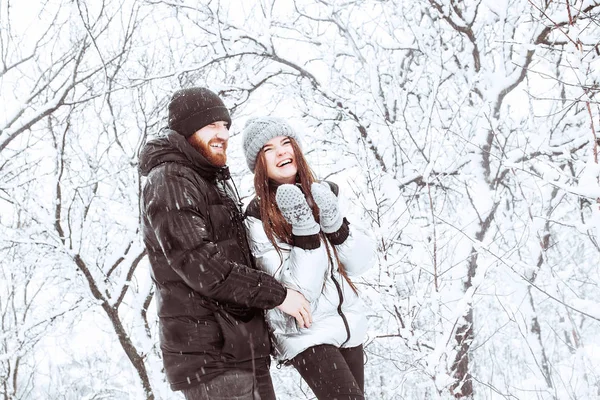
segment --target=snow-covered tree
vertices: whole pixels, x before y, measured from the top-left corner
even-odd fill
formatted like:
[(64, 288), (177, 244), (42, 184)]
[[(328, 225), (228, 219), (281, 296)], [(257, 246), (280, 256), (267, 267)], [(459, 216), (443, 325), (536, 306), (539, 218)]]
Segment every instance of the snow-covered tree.
[[(4, 398), (30, 398), (41, 390), (87, 394), (103, 389), (103, 397), (122, 398), (124, 390), (136, 398), (179, 398), (169, 392), (161, 370), (147, 262), (139, 235), (137, 156), (141, 144), (164, 125), (168, 98), (177, 87), (208, 86), (222, 96), (234, 115), (229, 164), (245, 196), (251, 194), (251, 177), (244, 164), (239, 134), (248, 115), (275, 114), (290, 119), (305, 136), (304, 148), (319, 177), (343, 183), (353, 201), (352, 217), (373, 227), (379, 246), (377, 266), (357, 282), (370, 309), (370, 337), (367, 346), (367, 397), (381, 399), (426, 398), (592, 399), (600, 394), (598, 339), (599, 326), (600, 194), (598, 155), (600, 53), (599, 2), (595, 0), (554, 1), (352, 0), (168, 1), (164, 0), (46, 1), (34, 10), (7, 0), (0, 1), (1, 92), (4, 99), (0, 121), (0, 203), (2, 288), (0, 302), (3, 328), (0, 379)], [(84, 325), (102, 345), (116, 349), (64, 356), (56, 361), (40, 358), (38, 350), (67, 344), (61, 338), (81, 337)], [(293, 370), (272, 370), (279, 398), (310, 398), (311, 393)], [(99, 380), (86, 382), (74, 372), (80, 362)], [(63, 371), (60, 379), (36, 379), (50, 371)], [(111, 382), (109, 370), (131, 372)]]

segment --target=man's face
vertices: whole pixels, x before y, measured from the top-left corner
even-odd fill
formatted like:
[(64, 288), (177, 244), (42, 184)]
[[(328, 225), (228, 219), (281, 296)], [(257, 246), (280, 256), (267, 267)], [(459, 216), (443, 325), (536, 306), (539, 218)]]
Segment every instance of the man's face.
[(222, 167), (226, 165), (227, 160), (226, 151), (229, 137), (228, 124), (224, 121), (216, 121), (198, 130), (187, 139), (190, 144), (199, 152), (212, 164), (218, 167)]

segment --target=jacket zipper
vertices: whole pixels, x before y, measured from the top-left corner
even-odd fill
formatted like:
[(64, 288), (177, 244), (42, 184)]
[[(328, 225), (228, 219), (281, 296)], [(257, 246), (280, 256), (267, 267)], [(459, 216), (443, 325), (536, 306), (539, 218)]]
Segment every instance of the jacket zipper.
[(340, 302), (337, 308), (338, 313), (342, 319), (346, 330), (347, 336), (346, 340), (339, 346), (342, 347), (349, 341), (351, 336), (348, 322), (346, 317), (342, 310), (342, 305), (344, 300), (343, 293), (341, 287), (339, 283), (334, 276), (334, 270), (332, 265), (331, 272), (331, 277), (337, 289)]

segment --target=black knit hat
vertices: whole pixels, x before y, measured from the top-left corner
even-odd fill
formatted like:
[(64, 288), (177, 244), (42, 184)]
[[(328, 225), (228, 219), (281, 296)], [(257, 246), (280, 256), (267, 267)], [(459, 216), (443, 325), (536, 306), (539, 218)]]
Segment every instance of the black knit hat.
[(169, 128), (179, 133), (187, 138), (200, 129), (216, 121), (227, 121), (229, 128), (231, 125), (231, 119), (228, 110), (221, 99), (214, 93), (206, 88), (197, 87), (178, 90), (174, 93), (169, 104), (169, 117), (168, 124)]

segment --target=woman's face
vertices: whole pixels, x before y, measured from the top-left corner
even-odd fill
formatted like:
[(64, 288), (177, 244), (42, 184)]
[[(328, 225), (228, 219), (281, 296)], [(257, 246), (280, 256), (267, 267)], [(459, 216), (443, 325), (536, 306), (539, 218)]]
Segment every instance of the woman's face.
[(268, 177), (277, 183), (282, 184), (287, 183), (294, 184), (296, 179), (297, 167), (293, 148), (289, 137), (285, 136), (279, 136), (270, 140), (263, 146), (262, 151), (264, 155), (267, 172)]

